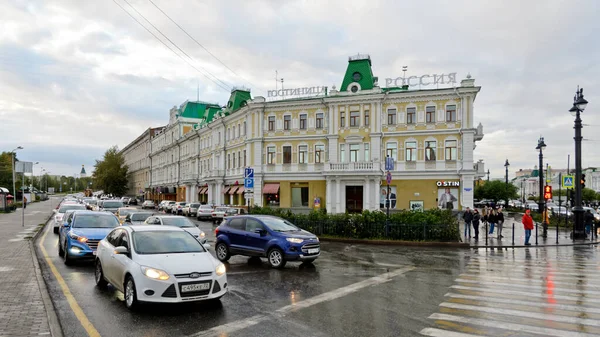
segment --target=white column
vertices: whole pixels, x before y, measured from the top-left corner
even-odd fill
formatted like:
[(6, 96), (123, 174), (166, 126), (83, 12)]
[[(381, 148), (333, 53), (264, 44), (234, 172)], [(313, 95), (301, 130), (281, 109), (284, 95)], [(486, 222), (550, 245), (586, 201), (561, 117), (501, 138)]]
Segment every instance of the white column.
[(326, 201), (326, 205), (325, 205), (327, 212), (332, 212), (333, 210), (333, 205), (332, 198), (333, 200), (332, 191), (332, 183), (333, 183), (331, 179), (327, 178), (326, 181), (326, 197), (325, 195)]
[(341, 200), (341, 180), (340, 178), (336, 178), (336, 204), (335, 213), (342, 213)]
[(464, 210), (467, 207), (473, 208), (474, 188), (473, 184), (474, 180), (474, 175), (462, 175), (460, 183), (460, 191), (463, 193), (459, 193), (461, 197), (460, 204)]
[(363, 210), (371, 210), (370, 199), (370, 192), (371, 188), (370, 179), (366, 177), (365, 181), (363, 195), (364, 200), (363, 205)]

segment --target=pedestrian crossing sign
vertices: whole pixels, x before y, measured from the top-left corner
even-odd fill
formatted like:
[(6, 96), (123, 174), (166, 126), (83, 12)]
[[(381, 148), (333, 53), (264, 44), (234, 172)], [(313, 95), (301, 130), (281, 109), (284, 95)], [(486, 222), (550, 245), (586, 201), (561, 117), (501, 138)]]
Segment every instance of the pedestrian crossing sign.
[(566, 176), (562, 176), (562, 188), (574, 188), (574, 176), (572, 175), (564, 175)]

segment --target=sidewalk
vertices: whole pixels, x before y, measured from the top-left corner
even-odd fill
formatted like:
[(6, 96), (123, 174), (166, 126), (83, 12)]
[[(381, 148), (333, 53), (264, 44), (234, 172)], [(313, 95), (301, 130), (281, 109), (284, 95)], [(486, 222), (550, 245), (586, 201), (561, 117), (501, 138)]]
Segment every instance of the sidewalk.
[[(513, 247), (513, 222), (514, 224), (514, 247), (536, 247), (535, 227), (530, 240), (531, 246), (525, 246), (525, 233), (521, 221), (511, 218), (507, 218), (504, 224), (502, 233), (503, 238), (497, 239), (497, 225), (492, 235), (488, 234), (487, 247), (496, 247), (498, 248)], [(600, 240), (594, 236), (594, 239), (581, 240), (573, 241), (570, 237), (571, 231), (559, 227), (558, 244), (556, 242), (556, 227), (548, 227), (548, 236), (545, 240), (542, 236), (542, 225), (536, 222), (538, 233), (538, 247), (543, 246), (547, 247), (556, 246), (567, 246), (589, 244), (599, 244)], [(465, 242), (470, 244), (471, 248), (486, 247), (486, 236), (485, 223), (480, 223), (479, 228), (479, 240), (476, 241), (473, 237), (474, 233), (473, 227), (471, 225), (471, 238), (464, 238), (464, 222), (460, 221), (460, 230), (461, 242)], [(489, 234), (489, 223), (487, 228)]]
[(22, 224), (23, 209), (7, 214), (0, 214), (0, 336), (51, 336), (50, 326), (44, 300), (49, 300), (37, 261), (33, 255), (32, 247), (30, 238), (36, 233), (39, 224), (44, 224), (51, 214), (51, 201), (55, 206), (56, 200), (29, 204), (25, 210), (25, 217), (24, 228)]

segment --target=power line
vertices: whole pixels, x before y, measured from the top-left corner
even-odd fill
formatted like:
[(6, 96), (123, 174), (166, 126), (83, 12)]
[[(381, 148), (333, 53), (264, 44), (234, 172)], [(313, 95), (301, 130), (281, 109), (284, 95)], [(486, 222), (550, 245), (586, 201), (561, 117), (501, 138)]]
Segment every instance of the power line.
[(233, 70), (229, 67), (216, 56), (192, 36), (182, 27), (165, 12), (152, 0), (148, 1), (153, 5), (174, 24), (199, 46), (215, 59), (222, 65), (232, 73), (245, 81), (250, 84), (252, 84), (251, 82), (242, 76), (238, 74)]
[[(128, 0), (124, 0), (129, 6), (159, 33), (178, 49), (178, 50), (186, 56), (191, 60), (195, 62), (198, 62), (194, 59), (189, 55), (167, 36), (151, 22), (131, 4)], [(232, 87), (231, 85), (221, 80), (213, 74), (201, 66), (199, 66), (201, 69), (210, 75), (215, 79), (227, 87)]]
[(230, 91), (230, 89), (213, 80), (201, 71), (187, 60), (180, 55), (157, 36), (132, 15), (123, 7), (115, 0), (112, 1), (116, 4), (127, 14), (143, 28), (162, 44), (191, 67), (222, 89), (228, 92)]

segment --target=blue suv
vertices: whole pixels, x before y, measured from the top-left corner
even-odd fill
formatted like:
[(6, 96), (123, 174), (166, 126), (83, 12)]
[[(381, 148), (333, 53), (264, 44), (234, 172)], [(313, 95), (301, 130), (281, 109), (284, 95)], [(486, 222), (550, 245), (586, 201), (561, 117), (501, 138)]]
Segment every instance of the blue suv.
[(100, 240), (104, 239), (109, 232), (114, 228), (119, 226), (120, 224), (117, 218), (114, 214), (106, 212), (76, 211), (69, 217), (67, 222), (63, 223), (59, 235), (59, 240), (58, 255), (64, 258), (64, 264), (69, 265), (73, 260), (80, 259), (85, 259), (94, 260), (98, 244)]
[(274, 216), (258, 215), (232, 216), (223, 221), (215, 230), (216, 238), (215, 250), (218, 259), (223, 262), (228, 261), (232, 255), (242, 255), (256, 257), (266, 257), (270, 265), (275, 268), (283, 268), (287, 261), (302, 261), (306, 263), (310, 263), (320, 256), (320, 246), (319, 239), (313, 234), (297, 227), (288, 221)]

